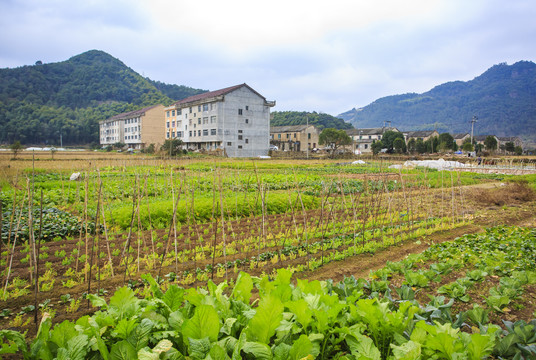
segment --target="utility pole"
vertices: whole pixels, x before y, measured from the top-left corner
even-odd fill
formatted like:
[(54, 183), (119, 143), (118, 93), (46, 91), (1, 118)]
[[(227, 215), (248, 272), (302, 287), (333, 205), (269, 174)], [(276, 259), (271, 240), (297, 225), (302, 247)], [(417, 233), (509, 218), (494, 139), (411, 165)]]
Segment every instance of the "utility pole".
[(309, 145), (310, 147), (309, 140), (309, 133), (308, 126), (309, 128), (308, 115), (306, 118), (306, 125), (307, 123), (306, 131), (307, 141), (306, 156), (307, 160), (309, 157)]
[(471, 143), (473, 146), (473, 139), (474, 135), (473, 137), (474, 131), (474, 123), (478, 122), (477, 121), (477, 117), (475, 116), (473, 116), (471, 122), (472, 129), (471, 130)]

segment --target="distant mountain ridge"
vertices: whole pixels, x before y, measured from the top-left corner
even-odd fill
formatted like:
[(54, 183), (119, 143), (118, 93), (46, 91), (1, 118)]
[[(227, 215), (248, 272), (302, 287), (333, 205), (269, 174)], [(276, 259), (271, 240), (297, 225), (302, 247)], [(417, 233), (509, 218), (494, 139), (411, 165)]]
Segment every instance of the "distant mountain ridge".
[(436, 129), (441, 132), (448, 131), (452, 133), (471, 132), (470, 120), (477, 115), (478, 121), (475, 126), (475, 135), (493, 134), (499, 136), (519, 136), (526, 142), (536, 143), (536, 64), (529, 61), (520, 61), (510, 65), (504, 63), (495, 65), (469, 82), (455, 81), (439, 85), (427, 92), (421, 94), (413, 93), (383, 97), (362, 108), (349, 110), (337, 116), (357, 127), (380, 127), (387, 121), (400, 130), (417, 130)]
[(171, 85), (144, 78), (119, 60), (101, 50), (91, 50), (61, 62), (28, 66), (0, 69), (0, 143), (10, 143), (16, 140), (26, 143), (43, 143), (57, 145), (60, 135), (65, 145), (98, 142), (98, 121), (120, 113), (160, 103), (169, 104), (177, 100), (206, 91), (177, 85)]
[(276, 111), (271, 113), (270, 126), (304, 125), (308, 123), (310, 125), (315, 125), (318, 129), (322, 130), (325, 128), (348, 129), (353, 128), (351, 124), (341, 119), (325, 113), (289, 111)]

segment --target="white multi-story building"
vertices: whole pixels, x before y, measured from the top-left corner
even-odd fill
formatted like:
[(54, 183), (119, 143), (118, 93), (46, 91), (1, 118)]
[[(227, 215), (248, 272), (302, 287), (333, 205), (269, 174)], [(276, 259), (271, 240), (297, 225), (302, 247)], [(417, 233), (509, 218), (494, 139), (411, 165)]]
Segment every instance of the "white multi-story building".
[(263, 155), (267, 155), (269, 149), (270, 127), (270, 107), (275, 106), (275, 101), (269, 101), (245, 83), (239, 85), (192, 96), (178, 101), (165, 109), (165, 139), (181, 139), (189, 149), (204, 150), (223, 150), (228, 157), (251, 157)]
[(162, 117), (164, 105), (156, 105), (141, 109), (116, 115), (106, 120), (100, 121), (100, 144), (105, 146), (120, 143), (125, 143), (128, 147), (136, 149), (142, 149), (153, 143), (158, 149), (164, 142)]

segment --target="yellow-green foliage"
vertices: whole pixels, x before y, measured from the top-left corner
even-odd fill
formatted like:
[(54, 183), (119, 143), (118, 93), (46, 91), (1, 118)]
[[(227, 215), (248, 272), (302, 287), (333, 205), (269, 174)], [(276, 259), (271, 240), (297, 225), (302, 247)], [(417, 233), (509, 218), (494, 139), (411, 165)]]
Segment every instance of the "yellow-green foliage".
[[(286, 213), (290, 208), (291, 201), (296, 211), (301, 211), (301, 201), (306, 209), (312, 209), (319, 205), (319, 198), (303, 194), (299, 196), (295, 193), (289, 197), (287, 192), (275, 192), (266, 194), (265, 203), (265, 214), (272, 214)], [(223, 197), (223, 207), (224, 217), (244, 217), (262, 214), (262, 201), (259, 193), (244, 193)], [(201, 197), (195, 199), (193, 210), (190, 197), (179, 200), (177, 212), (177, 220), (183, 223), (187, 221), (189, 217), (199, 222), (209, 221), (213, 214), (213, 197)], [(146, 230), (149, 226), (149, 212), (153, 228), (161, 228), (169, 225), (172, 218), (174, 202), (170, 200), (153, 201), (149, 204), (150, 210), (148, 210), (146, 204), (139, 209), (142, 227)], [(129, 228), (132, 215), (132, 205), (126, 205), (112, 210), (112, 217), (106, 221), (116, 225), (123, 229)], [(218, 196), (215, 202), (214, 217), (221, 217), (220, 200)], [(137, 220), (134, 220), (134, 227), (137, 227)]]

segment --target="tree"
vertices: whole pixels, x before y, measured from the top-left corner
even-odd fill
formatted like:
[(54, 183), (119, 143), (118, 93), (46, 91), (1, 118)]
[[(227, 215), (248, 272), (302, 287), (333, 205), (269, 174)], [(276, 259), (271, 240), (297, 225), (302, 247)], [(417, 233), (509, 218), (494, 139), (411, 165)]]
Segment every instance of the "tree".
[(393, 143), (393, 147), (396, 152), (399, 153), (405, 152), (405, 148), (406, 146), (404, 141), (403, 138), (398, 137), (394, 139)]
[(378, 140), (373, 142), (371, 146), (372, 151), (374, 155), (376, 155), (383, 149), (383, 145), (382, 141)]
[(505, 145), (504, 149), (508, 152), (512, 152), (511, 153), (515, 152), (515, 144), (512, 142), (506, 142)]
[(515, 154), (518, 155), (522, 155), (523, 151), (522, 147), (520, 146), (516, 146), (515, 149)]
[(497, 141), (495, 137), (495, 136), (490, 135), (488, 136), (487, 136), (484, 142), (485, 148), (488, 150), (493, 151), (497, 149)]
[(394, 140), (398, 138), (401, 138), (404, 143), (403, 150), (404, 153), (406, 150), (406, 148), (404, 136), (401, 132), (389, 130), (385, 132), (384, 132), (382, 136), (382, 141), (384, 148), (387, 148), (387, 152), (392, 153), (394, 148)]
[(15, 159), (19, 151), (20, 152), (22, 150), (22, 146), (20, 142), (20, 141), (16, 140), (12, 145), (11, 143), (10, 149), (12, 150), (13, 154), (13, 159)]
[(407, 151), (410, 153), (414, 153), (416, 150), (416, 142), (415, 138), (411, 138), (408, 142), (407, 145)]
[(453, 150), (454, 150), (454, 147), (455, 141), (453, 137), (450, 133), (445, 132), (440, 134), (438, 139), (439, 143), (439, 147), (442, 151)]
[(418, 152), (416, 153), (422, 154), (426, 152), (426, 146), (422, 138), (418, 138), (415, 144), (415, 150)]
[(163, 145), (162, 145), (160, 150), (164, 152), (166, 154), (171, 156), (175, 156), (181, 153), (182, 151), (183, 141), (179, 139), (173, 139), (171, 140), (166, 140)]
[(470, 141), (466, 142), (465, 141), (462, 145), (462, 151), (468, 152), (472, 152), (474, 149), (474, 148)]
[(424, 143), (426, 147), (427, 152), (432, 153), (436, 153), (439, 149), (439, 138), (436, 136), (434, 136), (425, 141)]
[(330, 149), (332, 156), (340, 146), (350, 145), (352, 143), (352, 139), (347, 134), (344, 130), (339, 130), (332, 128), (328, 128), (323, 130), (319, 137), (319, 145), (325, 145)]

